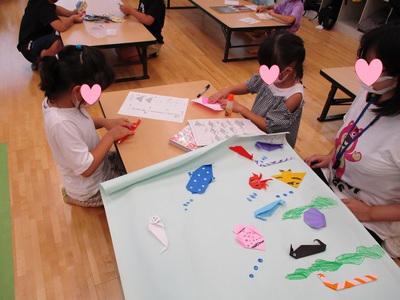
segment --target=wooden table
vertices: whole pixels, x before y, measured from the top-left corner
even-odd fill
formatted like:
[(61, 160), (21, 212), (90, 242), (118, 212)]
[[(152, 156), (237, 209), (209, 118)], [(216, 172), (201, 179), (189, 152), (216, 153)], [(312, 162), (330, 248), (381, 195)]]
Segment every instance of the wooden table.
[[(109, 23), (99, 23), (87, 21), (80, 23), (74, 24), (71, 28), (66, 31), (61, 33), (61, 37), (65, 45), (73, 45), (80, 44), (97, 47), (105, 49), (110, 48), (115, 48), (127, 46), (134, 46), (137, 48), (142, 66), (142, 75), (122, 78), (118, 78), (116, 82), (120, 82), (132, 80), (147, 79), (149, 78), (147, 67), (147, 49), (148, 45), (156, 43), (156, 39), (141, 23), (131, 16), (125, 16), (119, 9), (118, 2), (113, 0), (104, 0), (100, 1), (92, 0), (86, 0), (88, 5), (86, 13), (91, 14), (101, 15), (105, 14), (114, 15), (120, 18), (124, 18), (125, 21), (121, 23), (107, 22)], [(106, 30), (117, 30), (116, 36), (108, 35), (103, 38), (95, 38), (92, 34), (101, 25)], [(76, 0), (61, 0), (56, 4), (71, 10), (75, 8)], [(114, 65), (114, 67), (133, 65), (131, 63), (126, 63), (122, 62)]]
[[(321, 74), (325, 78), (332, 84), (326, 101), (323, 109), (320, 116), (316, 119), (321, 122), (324, 121), (337, 120), (343, 118), (344, 114), (339, 114), (328, 116), (327, 115), (331, 106), (334, 105), (350, 105), (361, 88), (360, 84), (355, 73), (354, 66), (349, 67), (329, 68), (319, 70)], [(350, 97), (348, 98), (335, 98), (335, 95), (338, 89), (342, 91)]]
[[(250, 56), (231, 58), (229, 56), (230, 49), (235, 48), (241, 48), (258, 46), (258, 43), (248, 44), (238, 44), (232, 45), (231, 41), (232, 33), (235, 32), (251, 32), (255, 30), (271, 30), (281, 28), (287, 28), (291, 26), (291, 24), (286, 23), (273, 19), (263, 20), (258, 18), (254, 12), (226, 13), (220, 13), (211, 8), (215, 6), (224, 6), (224, 0), (188, 0), (221, 25), (222, 31), (225, 37), (225, 46), (223, 62), (226, 62), (242, 60), (255, 59), (254, 55)], [(250, 17), (259, 20), (260, 22), (253, 24), (247, 24), (239, 19)], [(240, 2), (240, 4), (251, 4), (251, 2)]]
[[(214, 111), (197, 103), (189, 102), (184, 121), (183, 123), (165, 121), (143, 118), (141, 118), (141, 123), (134, 135), (123, 142), (116, 145), (128, 173), (185, 153), (182, 149), (169, 144), (169, 138), (184, 128), (187, 124), (187, 120), (191, 119), (212, 118), (224, 118), (224, 111)], [(137, 92), (184, 98), (195, 99), (197, 95), (209, 82), (205, 81), (192, 82), (137, 89), (133, 90)], [(100, 104), (104, 114), (108, 118), (118, 118), (123, 116), (117, 113), (131, 90), (124, 90), (115, 92), (103, 93), (100, 100)], [(218, 91), (212, 85), (203, 96), (209, 96)], [(126, 116), (133, 122), (139, 118), (136, 117)]]

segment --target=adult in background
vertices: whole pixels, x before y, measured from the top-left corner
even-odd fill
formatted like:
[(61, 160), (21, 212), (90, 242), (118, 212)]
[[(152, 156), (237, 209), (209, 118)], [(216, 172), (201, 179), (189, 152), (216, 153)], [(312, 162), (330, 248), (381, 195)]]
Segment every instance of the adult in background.
[[(147, 47), (147, 53), (148, 57), (158, 57), (162, 44), (164, 44), (164, 40), (162, 34), (162, 29), (164, 25), (166, 10), (164, 0), (140, 0), (137, 10), (129, 5), (121, 4), (120, 7), (121, 12), (127, 15), (131, 15), (144, 25), (157, 40), (156, 44)], [(116, 49), (119, 59), (123, 61), (136, 62), (140, 60), (139, 54), (136, 47), (122, 47)]]
[[(63, 46), (60, 36), (55, 32), (63, 32), (67, 30), (75, 23), (81, 23), (83, 20), (83, 14), (79, 15), (76, 8), (72, 11), (55, 4), (59, 0), (29, 0), (27, 5), (21, 22), (19, 36), (19, 41), (17, 48), (23, 55), (26, 59), (32, 63), (32, 70), (37, 70), (38, 66), (37, 62), (40, 57), (45, 56), (53, 56), (59, 52)], [(67, 17), (60, 19), (59, 16)]]
[(388, 23), (370, 31), (361, 38), (358, 57), (365, 60), (368, 64), (374, 59), (378, 59), (382, 62), (383, 68), (379, 78), (370, 87), (361, 82), (362, 89), (355, 99), (344, 118), (344, 122), (336, 137), (335, 144), (330, 153), (326, 155), (315, 154), (305, 159), (306, 163), (314, 169), (322, 168), (329, 185), (335, 193), (355, 216), (392, 257), (400, 257), (400, 136), (399, 132), (400, 124), (400, 63), (400, 23)]

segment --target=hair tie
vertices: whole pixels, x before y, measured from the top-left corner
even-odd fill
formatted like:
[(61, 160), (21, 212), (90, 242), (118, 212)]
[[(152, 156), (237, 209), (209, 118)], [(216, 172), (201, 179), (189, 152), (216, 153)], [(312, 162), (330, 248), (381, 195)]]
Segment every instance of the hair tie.
[(55, 54), (55, 58), (59, 61), (59, 57), (58, 54)]
[(76, 47), (76, 50), (81, 51), (83, 50), (83, 48), (81, 44), (78, 44), (74, 47)]

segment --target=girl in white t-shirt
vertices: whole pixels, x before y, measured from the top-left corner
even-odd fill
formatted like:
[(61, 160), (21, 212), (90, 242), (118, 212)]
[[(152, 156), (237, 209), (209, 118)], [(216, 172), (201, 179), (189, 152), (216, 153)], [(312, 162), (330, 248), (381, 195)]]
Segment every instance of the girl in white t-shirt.
[(270, 69), (274, 64), (279, 67), (280, 73), (275, 82), (269, 85), (263, 81), (259, 74), (253, 75), (247, 82), (226, 88), (208, 98), (210, 103), (220, 102), (223, 109), (226, 108), (228, 94), (241, 95), (250, 93), (257, 94), (255, 101), (251, 110), (235, 100), (232, 111), (239, 113), (244, 117), (252, 121), (258, 128), (267, 133), (286, 132), (290, 133), (287, 137), (288, 143), (294, 148), (299, 128), (303, 105), (303, 86), (301, 82), (303, 75), (303, 64), (305, 57), (305, 50), (303, 40), (299, 37), (285, 30), (279, 31), (274, 31), (260, 46), (258, 54), (258, 60), (260, 65), (265, 65)]
[(379, 78), (370, 86), (366, 86), (361, 82), (363, 88), (354, 101), (344, 119), (344, 123), (337, 135), (334, 147), (330, 153), (326, 155), (315, 154), (305, 159), (306, 163), (314, 168), (324, 168), (329, 185), (336, 194), (357, 218), (392, 257), (400, 257), (400, 136), (399, 132), (400, 124), (400, 84), (399, 80), (400, 72), (400, 23), (384, 25), (367, 33), (362, 37), (358, 54), (359, 58), (365, 60), (370, 64), (373, 59), (378, 59), (382, 62), (383, 68)]
[[(84, 108), (88, 106), (81, 93), (81, 87), (86, 84), (91, 88), (97, 83), (103, 90), (113, 83), (115, 75), (111, 67), (106, 64), (104, 56), (100, 50), (86, 46), (65, 46), (56, 56), (45, 56), (40, 59), (40, 89), (46, 94), (42, 106), (47, 139), (55, 160), (62, 174), (64, 186), (62, 191), (65, 202), (87, 207), (102, 206), (102, 201), (98, 186), (101, 182), (123, 174), (124, 170), (123, 165), (116, 154), (109, 151), (114, 142), (125, 136), (133, 134), (130, 129), (132, 125), (127, 118), (115, 119), (91, 118)], [(100, 141), (95, 129), (105, 127), (108, 131)]]

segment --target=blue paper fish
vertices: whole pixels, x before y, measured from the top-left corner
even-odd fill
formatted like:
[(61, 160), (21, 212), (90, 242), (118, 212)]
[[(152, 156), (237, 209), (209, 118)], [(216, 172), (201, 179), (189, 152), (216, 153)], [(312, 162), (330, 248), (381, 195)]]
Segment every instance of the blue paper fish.
[(265, 221), (267, 216), (271, 216), (275, 211), (278, 207), (280, 205), (285, 205), (286, 203), (285, 201), (281, 200), (277, 200), (255, 211), (254, 216), (259, 219)]
[(211, 164), (207, 164), (209, 165), (204, 165), (192, 172), (189, 172), (190, 179), (186, 186), (187, 190), (194, 194), (200, 194), (204, 193), (208, 186), (214, 179), (213, 175), (212, 166)]

